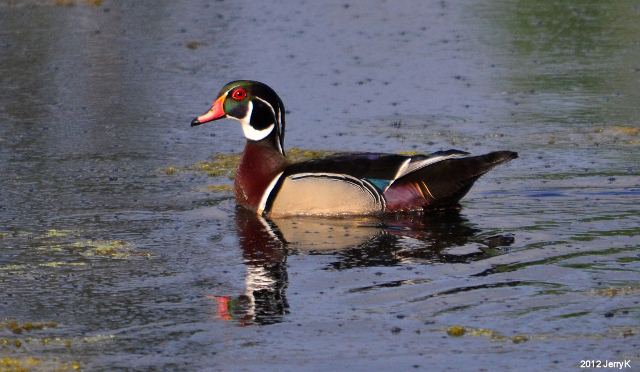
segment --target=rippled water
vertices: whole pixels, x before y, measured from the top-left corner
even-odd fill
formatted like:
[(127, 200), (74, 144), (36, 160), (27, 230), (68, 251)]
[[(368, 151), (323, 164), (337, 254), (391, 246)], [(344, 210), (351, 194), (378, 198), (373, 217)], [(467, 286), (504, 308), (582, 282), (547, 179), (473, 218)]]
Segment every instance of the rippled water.
[[(640, 169), (640, 8), (634, 1), (563, 1), (540, 3), (521, 1), (400, 1), (352, 2), (275, 1), (270, 3), (186, 1), (128, 2), (106, 1), (7, 1), (0, 3), (0, 354), (3, 362), (43, 369), (115, 369), (119, 368), (212, 369), (347, 369), (575, 369), (583, 359), (629, 360), (635, 369), (640, 363)], [(287, 147), (341, 151), (430, 151), (455, 148), (476, 153), (500, 149), (518, 150), (521, 158), (482, 177), (457, 211), (372, 219), (260, 219), (236, 207), (225, 175), (212, 177), (192, 166), (216, 154), (240, 152), (243, 142), (240, 129), (230, 121), (190, 129), (190, 118), (203, 112), (223, 83), (240, 78), (262, 80), (278, 90), (288, 110)]]

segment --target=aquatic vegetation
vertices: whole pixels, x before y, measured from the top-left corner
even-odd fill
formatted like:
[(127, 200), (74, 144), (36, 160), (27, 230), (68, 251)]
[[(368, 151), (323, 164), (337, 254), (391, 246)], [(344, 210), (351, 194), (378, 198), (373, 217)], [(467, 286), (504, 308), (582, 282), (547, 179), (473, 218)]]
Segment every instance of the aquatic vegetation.
[[(139, 250), (131, 243), (121, 240), (78, 239), (83, 233), (73, 230), (51, 229), (39, 233), (13, 232), (11, 236), (27, 236), (35, 243), (33, 252), (37, 252), (37, 258), (29, 263), (10, 263), (0, 264), (0, 275), (24, 275), (40, 268), (56, 269), (84, 267), (88, 265), (85, 258), (98, 258), (127, 259), (135, 257), (150, 258), (152, 253)], [(3, 323), (0, 323), (1, 330)]]
[(517, 343), (516, 344), (525, 342), (529, 340), (527, 336), (523, 335), (515, 335), (510, 338), (513, 343)]
[(164, 168), (163, 170), (166, 175), (172, 175), (178, 172), (178, 168), (171, 166)]
[(0, 371), (25, 372), (35, 369), (62, 371), (68, 371), (79, 370), (81, 369), (81, 365), (79, 361), (62, 362), (57, 360), (47, 360), (40, 358), (28, 356), (30, 357), (13, 358), (15, 357), (4, 357), (0, 358)]
[[(167, 175), (174, 175), (184, 170), (200, 172), (212, 177), (218, 177), (223, 176), (231, 180), (235, 177), (236, 170), (240, 161), (241, 153), (220, 153), (214, 155), (210, 160), (202, 161), (196, 163), (188, 167), (184, 168), (173, 166), (167, 166), (160, 171)], [(299, 162), (319, 158), (333, 154), (334, 152), (322, 150), (316, 150), (297, 148), (287, 149), (287, 158), (292, 162)], [(232, 184), (215, 184), (206, 186), (206, 190), (212, 192), (229, 192), (233, 190)]]
[(497, 331), (491, 329), (470, 327), (458, 325), (454, 325), (445, 329), (446, 333), (452, 337), (470, 336), (477, 337), (485, 337), (492, 341), (505, 342), (510, 341), (515, 344), (518, 344), (533, 340), (543, 341), (554, 340), (583, 340), (587, 339), (594, 340), (613, 339), (624, 338), (636, 335), (638, 332), (638, 327), (632, 327), (628, 326), (622, 327), (612, 327), (605, 331), (597, 333), (593, 332), (579, 333), (537, 333), (525, 334), (521, 333), (507, 336)]
[(18, 358), (4, 357), (0, 359), (0, 370), (5, 371), (28, 371), (36, 367), (40, 366), (42, 362), (40, 359), (32, 357)]
[(323, 150), (315, 150), (305, 149), (294, 147), (287, 150), (286, 155), (288, 159), (292, 162), (298, 162), (303, 161), (310, 160), (323, 157), (328, 156), (335, 153), (335, 152)]
[(233, 186), (229, 184), (216, 184), (214, 185), (209, 185), (207, 186), (207, 190), (213, 192), (229, 192), (233, 191)]
[[(0, 371), (29, 371), (33, 370), (54, 371), (72, 371), (82, 369), (82, 364), (77, 360), (66, 360), (56, 357), (49, 357), (49, 351), (60, 352), (61, 348), (71, 349), (73, 345), (81, 343), (85, 344), (102, 342), (111, 340), (115, 337), (112, 335), (98, 335), (94, 336), (75, 338), (53, 337), (26, 337), (18, 339), (16, 338), (0, 338), (0, 349), (5, 356), (0, 356)], [(28, 324), (45, 328), (52, 328), (57, 327), (57, 323), (53, 322), (45, 322), (41, 323), (27, 322), (18, 326), (29, 328)], [(20, 356), (10, 356), (12, 352)], [(31, 355), (24, 355), (25, 351)]]
[[(75, 0), (55, 0), (54, 3), (57, 6), (63, 6), (70, 7), (74, 6), (78, 3), (80, 3), (80, 1), (76, 2)], [(91, 6), (95, 6), (98, 7), (102, 5), (102, 0), (83, 0), (84, 4)]]
[(620, 134), (628, 136), (639, 136), (640, 134), (640, 127), (634, 126), (615, 126), (607, 128), (613, 133)]
[(640, 287), (635, 287), (627, 286), (625, 287), (612, 287), (596, 289), (590, 291), (591, 294), (598, 296), (609, 297), (634, 295), (640, 295)]
[(498, 332), (490, 329), (480, 328), (466, 327), (458, 325), (447, 327), (446, 332), (450, 337), (460, 337), (464, 335), (479, 337), (486, 337), (494, 341), (510, 341), (517, 344), (525, 342), (529, 340), (530, 336), (519, 334), (509, 337), (505, 336)]
[(42, 330), (48, 328), (55, 328), (59, 325), (55, 322), (50, 321), (48, 322), (30, 322), (20, 323), (14, 320), (9, 320), (4, 322), (0, 322), (0, 328), (4, 328), (10, 331), (15, 334), (21, 334), (24, 332), (30, 332), (36, 330)]
[(48, 231), (47, 229), (45, 236), (48, 237), (55, 238), (68, 236), (74, 232), (71, 230), (63, 230), (53, 229), (49, 229)]
[(235, 172), (240, 160), (240, 154), (235, 153), (233, 154), (215, 154), (211, 160), (198, 162), (189, 168), (192, 170), (203, 172), (212, 177), (223, 176), (223, 175), (231, 179), (235, 178)]
[(28, 266), (29, 265), (21, 264), (10, 264), (6, 265), (0, 266), (0, 270), (12, 272), (25, 270)]
[(85, 266), (86, 266), (86, 262), (74, 262), (54, 261), (50, 261), (52, 262), (48, 262), (39, 264), (40, 267), (48, 267), (55, 268), (64, 267)]
[[(237, 153), (225, 154), (224, 152), (213, 156), (212, 160), (198, 162), (189, 168), (192, 170), (203, 172), (212, 177), (223, 176), (233, 179), (238, 165), (240, 161), (241, 154)], [(322, 150), (315, 150), (298, 148), (294, 147), (286, 151), (287, 157), (291, 162), (297, 162), (319, 158), (333, 154), (334, 152)], [(175, 168), (173, 167), (169, 167), (164, 169)]]
[(449, 336), (456, 337), (463, 336), (465, 333), (465, 328), (461, 326), (457, 325), (455, 325), (448, 328), (447, 329), (447, 333)]
[(120, 240), (88, 240), (84, 241), (79, 241), (72, 244), (72, 247), (78, 249), (82, 250), (81, 255), (88, 257), (103, 257), (117, 259), (124, 259), (132, 257), (143, 257), (147, 258), (151, 257), (151, 254), (147, 252), (137, 251), (130, 243)]

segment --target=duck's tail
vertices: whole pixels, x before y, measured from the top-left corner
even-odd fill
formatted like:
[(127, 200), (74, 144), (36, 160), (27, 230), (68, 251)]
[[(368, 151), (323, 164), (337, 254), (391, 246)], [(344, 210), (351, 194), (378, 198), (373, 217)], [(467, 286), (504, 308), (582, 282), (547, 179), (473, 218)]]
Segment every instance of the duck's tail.
[(385, 193), (387, 204), (387, 211), (409, 210), (428, 207), (440, 207), (454, 205), (466, 194), (478, 178), (496, 166), (505, 163), (518, 157), (517, 152), (507, 151), (497, 151), (482, 155), (460, 158), (454, 158), (443, 160), (408, 174), (397, 180)]

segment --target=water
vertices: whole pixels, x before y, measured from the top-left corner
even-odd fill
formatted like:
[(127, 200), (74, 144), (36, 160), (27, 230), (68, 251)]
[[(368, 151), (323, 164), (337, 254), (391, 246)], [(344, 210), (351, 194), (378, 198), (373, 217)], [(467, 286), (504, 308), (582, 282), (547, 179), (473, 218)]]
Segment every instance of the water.
[[(640, 364), (640, 253), (640, 169), (640, 8), (635, 2), (563, 1), (535, 5), (525, 1), (275, 2), (270, 3), (186, 1), (127, 2), (75, 1), (3, 1), (0, 7), (0, 356), (10, 362), (42, 369), (102, 369), (135, 368), (254, 370), (266, 365), (281, 370), (372, 369), (575, 369), (583, 359), (630, 360), (635, 369)], [(431, 151), (454, 148), (477, 153), (501, 149), (517, 150), (521, 157), (481, 178), (456, 212), (386, 218), (263, 220), (236, 208), (225, 176), (211, 177), (190, 167), (214, 154), (240, 152), (244, 141), (235, 122), (221, 122), (190, 129), (189, 120), (206, 109), (222, 84), (239, 78), (265, 81), (279, 92), (288, 110), (286, 146), (335, 151)]]

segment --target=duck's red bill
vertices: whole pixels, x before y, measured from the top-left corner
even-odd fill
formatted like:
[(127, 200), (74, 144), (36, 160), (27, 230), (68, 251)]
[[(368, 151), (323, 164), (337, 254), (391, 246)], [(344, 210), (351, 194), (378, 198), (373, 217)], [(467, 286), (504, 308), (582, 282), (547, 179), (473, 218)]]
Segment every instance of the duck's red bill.
[(223, 108), (223, 104), (225, 97), (224, 95), (217, 99), (213, 104), (210, 110), (204, 114), (196, 118), (191, 122), (191, 126), (195, 126), (219, 119), (223, 118), (226, 114)]

